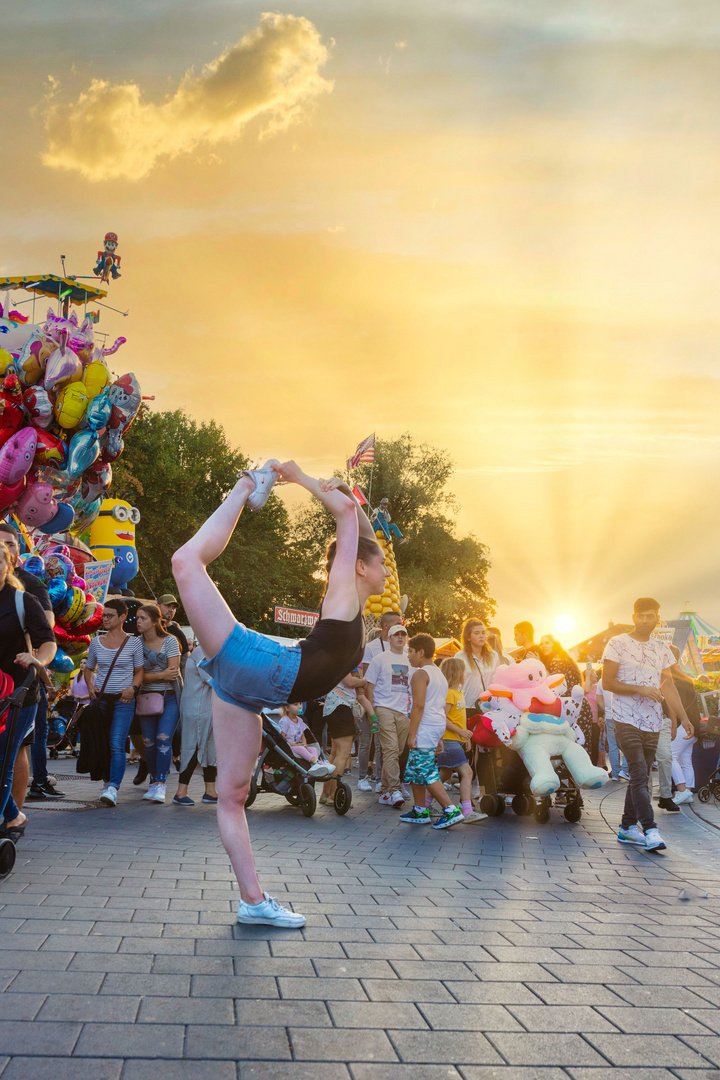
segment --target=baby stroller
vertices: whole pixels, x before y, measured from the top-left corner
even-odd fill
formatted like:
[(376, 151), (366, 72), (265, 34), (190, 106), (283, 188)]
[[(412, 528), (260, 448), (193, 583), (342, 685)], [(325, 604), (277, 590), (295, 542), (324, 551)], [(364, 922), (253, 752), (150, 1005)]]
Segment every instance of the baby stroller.
[(718, 766), (701, 787), (697, 789), (697, 796), (700, 802), (705, 803), (709, 802), (711, 798), (720, 803), (720, 766)]
[[(326, 761), (318, 744), (312, 744), (319, 753), (318, 761), (313, 764), (297, 758), (272, 717), (263, 712), (262, 717), (263, 732), (261, 752), (251, 780), (249, 793), (245, 804), (246, 808), (251, 806), (260, 792), (282, 795), (292, 806), (299, 806), (303, 815), (308, 818), (313, 816), (317, 805), (314, 784), (329, 777), (333, 771), (332, 765)], [(338, 779), (333, 804), (335, 811), (338, 815), (346, 814), (352, 803), (352, 790), (342, 779)]]
[(66, 695), (56, 700), (48, 716), (48, 727), (47, 744), (50, 759), (58, 759), (60, 753), (64, 751), (69, 752), (70, 756), (77, 756), (77, 746), (78, 736), (77, 723), (82, 712), (83, 706), (78, 704), (73, 697)]
[[(480, 800), (479, 809), (490, 817), (500, 816), (504, 813), (507, 798), (514, 813), (519, 816), (533, 816), (538, 825), (548, 823), (553, 802), (558, 809), (562, 808), (565, 819), (573, 823), (581, 820), (583, 803), (580, 791), (561, 758), (555, 756), (551, 762), (561, 782), (554, 796), (533, 796), (529, 789), (529, 775), (517, 751), (504, 747), (482, 751), (475, 747), (478, 752), (476, 761), (478, 774), (486, 789)], [(467, 723), (470, 728), (472, 717)]]
[[(0, 765), (0, 792), (4, 787), (11, 763), (12, 745), (19, 716), (27, 693), (35, 677), (35, 669), (31, 668), (22, 684), (11, 693), (7, 694), (0, 699), (0, 729), (5, 731), (5, 746)], [(14, 841), (9, 836), (2, 836), (0, 840), (0, 881), (13, 870), (16, 858), (16, 849)], [(4, 677), (11, 687), (13, 681)]]

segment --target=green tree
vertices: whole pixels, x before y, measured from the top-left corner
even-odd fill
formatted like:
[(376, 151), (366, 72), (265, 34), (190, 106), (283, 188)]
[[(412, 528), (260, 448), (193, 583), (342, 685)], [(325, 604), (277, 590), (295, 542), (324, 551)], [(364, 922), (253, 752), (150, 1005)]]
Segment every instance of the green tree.
[[(126, 498), (140, 510), (141, 518), (136, 537), (141, 573), (131, 584), (137, 595), (149, 595), (143, 575), (156, 595), (166, 591), (177, 592), (171, 569), (171, 556), (218, 506), (234, 484), (238, 472), (249, 465), (242, 451), (232, 448), (223, 429), (213, 422), (197, 424), (182, 411), (153, 412), (144, 407), (127, 436), (125, 451), (115, 466), (111, 494)], [(272, 607), (278, 603), (315, 609), (319, 601), (320, 583), (313, 576), (316, 566), (307, 547), (290, 540), (290, 521), (283, 503), (273, 494), (261, 514), (245, 513), (226, 550), (209, 568), (209, 572), (237, 618), (255, 629), (276, 632)]]
[[(473, 615), (488, 619), (494, 612), (495, 604), (488, 592), (487, 576), (490, 566), (487, 548), (475, 536), (457, 537), (455, 524), (451, 516), (457, 509), (457, 500), (446, 488), (454, 472), (454, 465), (446, 451), (416, 442), (409, 432), (393, 440), (377, 440), (374, 467), (364, 464), (353, 473), (353, 481), (368, 495), (372, 476), (372, 502), (375, 506), (384, 495), (388, 498), (392, 517), (410, 542), (394, 545), (401, 591), (409, 596), (406, 618), (414, 632), (425, 631), (441, 637), (457, 634), (464, 619)], [(333, 518), (320, 506), (314, 504), (297, 514), (295, 532), (310, 557), (319, 560), (324, 546), (333, 534)]]

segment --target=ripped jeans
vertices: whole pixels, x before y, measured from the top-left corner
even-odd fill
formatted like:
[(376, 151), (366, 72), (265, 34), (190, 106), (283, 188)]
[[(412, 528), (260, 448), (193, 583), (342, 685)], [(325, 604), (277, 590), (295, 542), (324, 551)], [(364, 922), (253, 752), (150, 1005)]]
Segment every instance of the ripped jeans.
[(172, 737), (178, 724), (179, 712), (178, 702), (174, 692), (170, 689), (165, 696), (165, 706), (162, 714), (153, 716), (139, 716), (145, 752), (145, 759), (150, 775), (151, 783), (165, 783), (171, 766), (172, 758)]

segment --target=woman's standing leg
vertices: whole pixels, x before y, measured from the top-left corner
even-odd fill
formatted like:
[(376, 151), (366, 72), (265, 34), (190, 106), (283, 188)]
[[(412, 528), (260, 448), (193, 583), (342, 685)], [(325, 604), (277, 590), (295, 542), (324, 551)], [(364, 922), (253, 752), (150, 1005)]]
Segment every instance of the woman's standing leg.
[(119, 789), (125, 772), (126, 762), (125, 747), (135, 708), (135, 701), (125, 702), (118, 699), (115, 703), (110, 730), (110, 767), (109, 786)]
[(140, 723), (143, 739), (145, 755), (145, 759), (149, 772), (151, 785), (157, 783), (157, 736), (159, 716), (155, 715), (144, 715), (140, 717)]
[(264, 898), (255, 869), (245, 811), (245, 804), (261, 744), (261, 722), (259, 716), (237, 706), (231, 705), (221, 700), (213, 693), (213, 726), (218, 765), (218, 822), (221, 839), (231, 862), (238, 881), (242, 900), (251, 905), (260, 903)]
[(198, 755), (196, 747), (185, 769), (180, 772), (176, 797), (180, 799), (186, 797), (188, 793), (188, 787), (193, 774), (198, 764)]
[(205, 795), (212, 799), (217, 799), (216, 781), (217, 777), (217, 767), (209, 765), (203, 767), (203, 778), (205, 786)]
[(335, 767), (334, 776), (323, 784), (323, 798), (332, 800), (337, 786), (338, 779), (342, 779), (347, 764), (351, 757), (353, 736), (345, 736), (332, 739), (332, 752), (329, 760)]
[(172, 764), (172, 743), (173, 735), (177, 726), (179, 717), (179, 711), (177, 699), (174, 693), (168, 693), (165, 698), (165, 705), (162, 715), (158, 718), (156, 742), (156, 779), (158, 783), (165, 784)]

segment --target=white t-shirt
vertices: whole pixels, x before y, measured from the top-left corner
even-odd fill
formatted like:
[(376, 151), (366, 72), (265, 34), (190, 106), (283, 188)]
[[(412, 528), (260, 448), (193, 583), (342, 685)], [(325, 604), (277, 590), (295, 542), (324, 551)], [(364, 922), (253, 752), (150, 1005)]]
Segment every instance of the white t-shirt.
[(434, 749), (442, 738), (446, 729), (446, 721), (445, 706), (449, 687), (446, 678), (435, 664), (430, 664), (418, 669), (426, 673), (429, 679), (427, 686), (422, 718), (419, 725), (416, 738), (416, 745), (418, 749)]
[[(673, 666), (676, 660), (667, 644), (654, 638), (644, 642), (636, 640), (628, 632), (611, 638), (606, 645), (603, 655), (603, 661), (613, 661), (619, 664), (617, 679), (621, 682), (632, 685), (660, 688), (662, 671)], [(661, 704), (643, 696), (637, 695), (628, 696), (615, 693), (612, 697), (612, 722), (625, 723), (649, 732), (661, 732), (664, 717)]]
[(407, 716), (410, 708), (410, 697), (409, 684), (413, 671), (409, 661), (404, 653), (394, 653), (386, 649), (385, 653), (379, 651), (371, 661), (365, 675), (366, 681), (373, 684), (373, 705), (392, 709)]
[(291, 745), (297, 745), (301, 743), (302, 737), (307, 726), (301, 717), (294, 718), (286, 714), (284, 714), (279, 721), (278, 725), (286, 739)]
[(472, 655), (468, 657), (464, 651), (460, 651), (455, 654), (455, 659), (459, 659), (464, 663), (466, 673), (463, 691), (466, 702), (466, 707), (474, 711), (476, 702), (480, 694), (486, 691), (492, 681), (493, 675), (499, 665), (504, 661), (493, 651), (491, 660), (487, 663)]
[[(379, 637), (367, 642), (363, 656), (362, 663), (368, 665), (375, 656), (383, 654), (390, 651), (390, 643)], [(403, 651), (407, 656), (407, 643)]]

